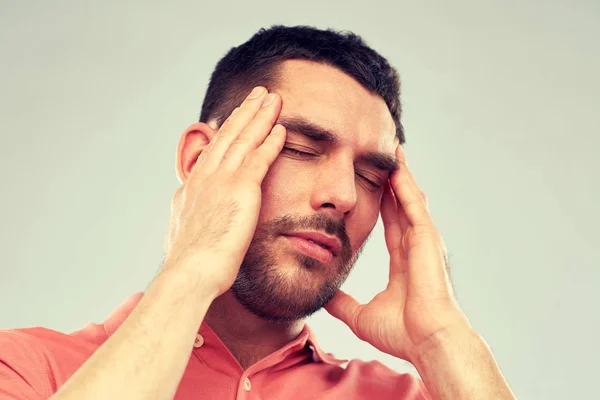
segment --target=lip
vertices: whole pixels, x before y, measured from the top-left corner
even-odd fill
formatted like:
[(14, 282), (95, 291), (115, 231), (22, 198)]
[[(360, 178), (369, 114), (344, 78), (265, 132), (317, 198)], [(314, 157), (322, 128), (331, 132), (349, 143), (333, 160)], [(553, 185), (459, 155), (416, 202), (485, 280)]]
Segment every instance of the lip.
[(341, 250), (341, 242), (338, 238), (324, 234), (320, 232), (313, 231), (311, 232), (292, 232), (283, 236), (296, 237), (303, 239), (312, 241), (316, 243), (324, 246), (336, 257), (340, 254)]

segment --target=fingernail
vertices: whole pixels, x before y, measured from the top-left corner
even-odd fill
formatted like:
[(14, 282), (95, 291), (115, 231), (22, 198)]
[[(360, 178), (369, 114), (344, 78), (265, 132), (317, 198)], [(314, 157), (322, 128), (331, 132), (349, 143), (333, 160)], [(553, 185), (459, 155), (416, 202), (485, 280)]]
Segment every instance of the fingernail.
[(262, 87), (255, 87), (250, 94), (249, 93), (248, 99), (254, 99), (258, 98), (263, 94), (265, 89)]
[(274, 102), (276, 96), (272, 92), (265, 97), (265, 98), (263, 102), (262, 107), (266, 107), (270, 105)]

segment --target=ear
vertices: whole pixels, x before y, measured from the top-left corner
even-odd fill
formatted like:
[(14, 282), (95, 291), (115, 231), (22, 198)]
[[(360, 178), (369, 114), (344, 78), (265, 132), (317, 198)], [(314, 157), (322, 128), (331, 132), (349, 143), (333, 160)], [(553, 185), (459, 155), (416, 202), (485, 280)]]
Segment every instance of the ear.
[(192, 125), (183, 132), (178, 143), (176, 158), (176, 171), (179, 182), (183, 184), (187, 179), (198, 158), (201, 153), (211, 141), (214, 137), (218, 130), (205, 123), (200, 122)]

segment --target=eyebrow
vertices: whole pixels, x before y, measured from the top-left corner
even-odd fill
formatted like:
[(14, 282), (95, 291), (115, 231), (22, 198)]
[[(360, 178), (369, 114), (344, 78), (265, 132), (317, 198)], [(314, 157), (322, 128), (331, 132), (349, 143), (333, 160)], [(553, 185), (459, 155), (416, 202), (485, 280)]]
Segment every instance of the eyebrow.
[[(276, 122), (285, 127), (287, 131), (301, 135), (315, 142), (324, 142), (330, 145), (334, 145), (339, 142), (339, 135), (332, 131), (313, 123), (302, 117), (282, 117)], [(357, 157), (357, 162), (368, 164), (378, 169), (391, 173), (398, 169), (398, 161), (395, 155), (377, 151), (368, 151)]]

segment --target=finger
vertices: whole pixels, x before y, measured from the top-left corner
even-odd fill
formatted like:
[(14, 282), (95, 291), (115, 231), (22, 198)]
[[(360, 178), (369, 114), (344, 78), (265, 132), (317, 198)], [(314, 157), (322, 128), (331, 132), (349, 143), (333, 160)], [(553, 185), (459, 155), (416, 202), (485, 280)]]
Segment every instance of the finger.
[(426, 208), (428, 208), (428, 202), (425, 193), (421, 189), (417, 183), (412, 173), (408, 167), (406, 156), (402, 147), (399, 145), (396, 150), (396, 156), (400, 163), (404, 165), (410, 182), (414, 189), (419, 195), (424, 203)]
[(406, 155), (402, 146), (403, 145), (398, 144), (395, 151), (396, 158), (399, 162), (399, 163), (404, 165), (408, 165)]
[(220, 165), (223, 157), (230, 145), (236, 138), (253, 119), (260, 109), (267, 92), (266, 88), (258, 86), (249, 94), (241, 105), (234, 110), (221, 126), (211, 142), (200, 155), (197, 162), (202, 167), (197, 169), (202, 170), (203, 174), (212, 174)]
[[(395, 201), (397, 205), (398, 211), (398, 216), (399, 222), (401, 226), (403, 234), (403, 237), (407, 232), (407, 231), (410, 226), (405, 210), (401, 207), (401, 205), (399, 201), (396, 197), (397, 196), (393, 195)], [(393, 194), (393, 189), (390, 181), (390, 187)]]
[(409, 249), (407, 256), (408, 291), (421, 294), (426, 293), (432, 298), (443, 298), (451, 292), (451, 285), (447, 271), (447, 262), (445, 258), (445, 247), (428, 211), (426, 197), (417, 184), (407, 165), (403, 150), (398, 146), (396, 155), (400, 161), (400, 169), (393, 174), (391, 179), (394, 192), (407, 219), (408, 223), (415, 227), (409, 243), (405, 243)]
[(403, 237), (407, 231), (410, 226), (410, 223), (407, 216), (405, 211), (395, 193), (393, 188), (392, 177), (388, 180), (392, 198), (395, 203), (397, 212), (398, 220), (401, 227)]
[(388, 179), (387, 185), (386, 189), (388, 190), (389, 196), (391, 200), (394, 204), (394, 209), (395, 209), (402, 233), (403, 234), (408, 229), (409, 225), (406, 215), (401, 205), (394, 192), (392, 185), (391, 179)]
[(271, 129), (270, 133), (259, 147), (246, 157), (242, 165), (238, 170), (238, 174), (242, 180), (246, 180), (254, 182), (260, 186), (269, 169), (280, 153), (285, 143), (286, 135), (286, 130), (282, 125), (278, 124)]
[(385, 189), (381, 207), (381, 212), (384, 229), (385, 242), (390, 256), (390, 261), (389, 278), (390, 282), (395, 281), (401, 281), (405, 280), (405, 274), (407, 270), (406, 260), (406, 256), (403, 251), (402, 243), (402, 239), (406, 232), (408, 225), (402, 208), (398, 208), (396, 200), (394, 199), (390, 181), (388, 182)]
[[(401, 161), (399, 169), (392, 173), (390, 179), (395, 196), (400, 206), (404, 210), (409, 224), (413, 226), (426, 225), (432, 225), (433, 223), (422, 194), (415, 182), (413, 186), (414, 179), (408, 168), (407, 164)], [(399, 145), (395, 154), (400, 160), (403, 155), (403, 151), (402, 153)]]
[(327, 312), (347, 325), (352, 330), (354, 334), (358, 336), (358, 320), (360, 313), (364, 306), (351, 296), (340, 289), (331, 301), (327, 303), (324, 307)]
[(395, 253), (400, 245), (403, 232), (398, 214), (398, 207), (392, 191), (391, 185), (388, 181), (384, 188), (380, 211), (384, 228), (385, 239), (387, 248), (390, 254)]
[(266, 97), (260, 109), (253, 119), (235, 139), (230, 145), (223, 157), (220, 168), (226, 171), (234, 172), (238, 170), (244, 161), (246, 156), (262, 144), (270, 133), (279, 115), (281, 108), (281, 99), (276, 93), (269, 93)]

